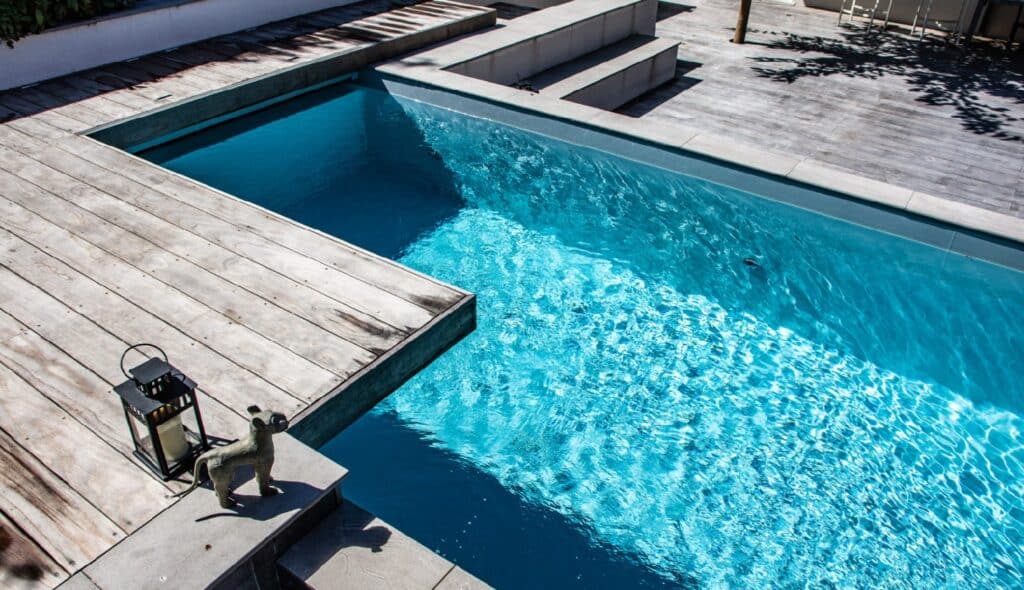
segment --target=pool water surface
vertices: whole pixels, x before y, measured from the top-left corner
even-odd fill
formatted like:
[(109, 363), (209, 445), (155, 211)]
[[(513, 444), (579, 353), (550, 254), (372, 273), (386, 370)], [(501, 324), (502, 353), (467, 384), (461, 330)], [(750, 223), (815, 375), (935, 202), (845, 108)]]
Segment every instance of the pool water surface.
[(473, 292), (478, 296), (478, 329), (321, 450), (351, 469), (344, 494), (496, 587), (744, 587), (987, 588), (1024, 586), (1024, 341), (1024, 275), (639, 162), (359, 86), (336, 86), (289, 101), (142, 153), (153, 161)]

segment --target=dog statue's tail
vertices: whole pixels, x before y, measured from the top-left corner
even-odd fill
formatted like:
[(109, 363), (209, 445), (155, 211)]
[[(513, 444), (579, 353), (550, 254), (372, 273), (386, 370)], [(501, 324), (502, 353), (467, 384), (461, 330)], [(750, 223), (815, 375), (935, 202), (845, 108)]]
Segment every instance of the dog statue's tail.
[(173, 496), (178, 497), (188, 493), (195, 489), (202, 481), (200, 477), (202, 467), (206, 465), (208, 458), (204, 454), (198, 458), (195, 464), (193, 472), (193, 480), (190, 486), (186, 489), (180, 492), (173, 494)]

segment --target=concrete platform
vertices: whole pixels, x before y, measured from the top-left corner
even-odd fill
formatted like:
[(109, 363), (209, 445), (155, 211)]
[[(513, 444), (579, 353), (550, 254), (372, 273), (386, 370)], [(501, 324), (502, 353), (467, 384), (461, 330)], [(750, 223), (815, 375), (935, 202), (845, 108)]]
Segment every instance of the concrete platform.
[(480, 590), (490, 587), (478, 579), (352, 503), (345, 501), (340, 508), (306, 537), (295, 544), (279, 561), (281, 567), (312, 590), (331, 590), (339, 588), (357, 588), (363, 590), (431, 590), (437, 588)]

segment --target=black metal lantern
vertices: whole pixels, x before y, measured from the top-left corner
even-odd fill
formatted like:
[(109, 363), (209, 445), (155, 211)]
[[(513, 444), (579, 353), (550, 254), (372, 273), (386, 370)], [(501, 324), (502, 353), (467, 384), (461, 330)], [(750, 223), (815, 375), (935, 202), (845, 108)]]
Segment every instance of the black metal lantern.
[[(127, 348), (121, 358), (121, 370), (128, 379), (113, 389), (121, 398), (135, 450), (135, 455), (165, 480), (171, 479), (190, 469), (198, 456), (209, 447), (195, 392), (196, 383), (170, 364), (164, 351), (151, 344), (137, 344)], [(129, 351), (145, 346), (157, 350), (163, 358), (151, 358), (126, 372), (123, 364)], [(182, 415), (192, 409), (198, 432), (193, 432), (182, 423)]]

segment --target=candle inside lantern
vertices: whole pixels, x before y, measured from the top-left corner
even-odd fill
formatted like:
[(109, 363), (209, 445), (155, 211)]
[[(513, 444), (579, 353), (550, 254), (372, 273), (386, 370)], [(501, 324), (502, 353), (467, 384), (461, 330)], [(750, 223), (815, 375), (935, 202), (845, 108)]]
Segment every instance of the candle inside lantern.
[(168, 461), (171, 462), (177, 461), (186, 455), (189, 450), (189, 446), (180, 415), (172, 418), (166, 422), (157, 426), (157, 431), (161, 446)]

